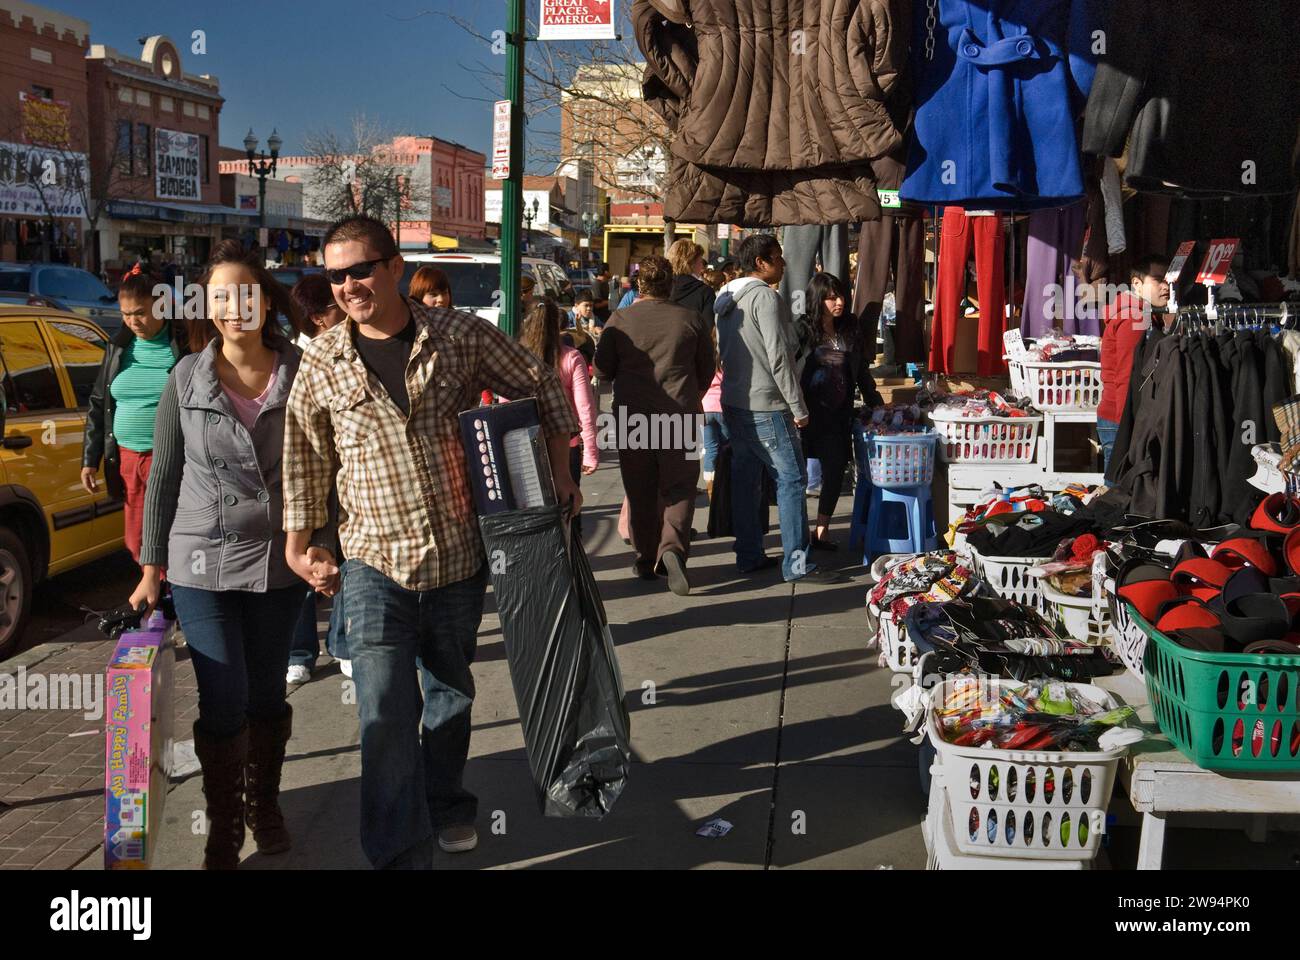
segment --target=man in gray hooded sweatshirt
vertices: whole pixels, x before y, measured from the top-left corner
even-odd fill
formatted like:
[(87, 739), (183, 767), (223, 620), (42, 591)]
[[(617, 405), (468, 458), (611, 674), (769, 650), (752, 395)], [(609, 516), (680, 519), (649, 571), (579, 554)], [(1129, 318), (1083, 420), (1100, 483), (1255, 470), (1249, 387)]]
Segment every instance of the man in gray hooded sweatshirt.
[(775, 481), (783, 552), (782, 571), (785, 580), (818, 583), (844, 583), (844, 577), (817, 569), (809, 559), (805, 461), (798, 432), (808, 421), (808, 412), (801, 393), (796, 362), (797, 335), (788, 305), (771, 285), (779, 282), (785, 270), (780, 245), (771, 233), (747, 236), (736, 253), (743, 275), (727, 284), (716, 298), (717, 332), (723, 371), (722, 408), (732, 447), (732, 495), (737, 567), (743, 574), (773, 565), (774, 561), (763, 553), (763, 515), (768, 507), (762, 500), (761, 471), (766, 470)]

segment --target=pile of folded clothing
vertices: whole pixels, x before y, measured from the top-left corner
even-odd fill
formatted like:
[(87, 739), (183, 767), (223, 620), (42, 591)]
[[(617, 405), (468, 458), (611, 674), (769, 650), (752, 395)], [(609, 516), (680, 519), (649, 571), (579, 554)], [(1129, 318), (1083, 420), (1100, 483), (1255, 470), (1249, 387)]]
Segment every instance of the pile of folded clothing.
[(1099, 362), (1100, 338), (1093, 336), (1056, 334), (1025, 343), (1025, 353), (1015, 359), (1032, 362)]
[(1011, 600), (983, 595), (984, 589), (976, 589), (961, 598), (944, 602), (921, 602), (909, 607), (904, 623), (908, 636), (922, 656), (930, 655), (925, 672), (937, 674), (970, 671), (1022, 680), (1041, 676), (1065, 680), (1085, 680), (1113, 673), (1113, 665), (1102, 648), (1063, 636), (1030, 607)]
[(986, 389), (978, 389), (964, 393), (935, 393), (930, 398), (932, 411), (948, 418), (955, 416), (973, 419), (989, 417), (1024, 417), (1036, 415), (1027, 399), (1016, 400)]
[(869, 433), (884, 435), (922, 432), (927, 428), (921, 408), (915, 404), (888, 404), (869, 409), (864, 408), (861, 415), (862, 424)]
[(873, 587), (867, 597), (869, 615), (875, 618), (886, 612), (893, 615), (900, 624), (911, 607), (920, 603), (945, 602), (969, 593), (979, 585), (973, 573), (956, 553), (939, 551), (905, 559), (888, 568), (883, 576)]
[(1116, 594), (1158, 631), (1186, 648), (1210, 652), (1300, 655), (1300, 500), (1282, 493), (1269, 496), (1255, 510), (1248, 527), (1230, 526), (1196, 531), (1174, 521), (1155, 522), (1134, 527), (1108, 553), (1114, 572)]
[(1050, 560), (1029, 569), (1029, 573), (1045, 581), (1054, 589), (1068, 596), (1077, 597), (1092, 597), (1092, 569), (1094, 557), (1106, 549), (1106, 543), (1093, 534), (1088, 533), (1062, 541), (1052, 554)]
[(1034, 750), (1095, 751), (1103, 748), (1101, 737), (1135, 716), (1134, 708), (1126, 706), (1110, 709), (1065, 684), (1037, 681), (990, 696), (987, 686), (980, 684), (956, 685), (935, 709), (937, 725), (945, 741), (960, 746), (989, 746), (1001, 749)]

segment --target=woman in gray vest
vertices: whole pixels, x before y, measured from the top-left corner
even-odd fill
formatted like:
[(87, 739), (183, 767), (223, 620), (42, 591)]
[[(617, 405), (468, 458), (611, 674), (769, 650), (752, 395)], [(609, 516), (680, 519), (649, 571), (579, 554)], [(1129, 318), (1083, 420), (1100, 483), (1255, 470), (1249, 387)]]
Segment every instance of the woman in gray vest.
[(284, 683), (293, 628), (311, 577), (314, 586), (329, 587), (327, 575), (291, 569), (286, 560), (282, 516), (281, 464), (285, 406), (301, 355), (270, 320), (278, 313), (292, 317), (296, 307), (258, 260), (247, 257), (236, 240), (220, 243), (200, 282), (206, 290), (206, 317), (191, 321), (190, 355), (178, 362), (167, 383), (156, 414), (154, 462), (146, 498), (141, 563), (145, 574), (130, 601), (133, 607), (154, 606), (164, 570), (191, 654), (199, 690), (199, 716), (194, 725), (195, 751), (201, 763), (209, 823), (204, 869), (235, 869), (248, 824), (262, 854), (288, 851), (291, 842), (278, 805), (280, 773), (292, 725)]

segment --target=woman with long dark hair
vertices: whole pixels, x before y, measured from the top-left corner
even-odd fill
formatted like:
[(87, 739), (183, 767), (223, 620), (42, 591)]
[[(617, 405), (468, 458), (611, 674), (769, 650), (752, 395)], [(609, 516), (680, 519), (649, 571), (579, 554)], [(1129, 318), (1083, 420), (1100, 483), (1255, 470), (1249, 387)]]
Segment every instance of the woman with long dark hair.
[[(581, 477), (595, 473), (599, 462), (596, 425), (597, 403), (586, 360), (578, 350), (562, 341), (563, 312), (552, 300), (545, 298), (535, 302), (524, 318), (519, 343), (549, 366), (555, 368), (580, 425), (581, 436), (572, 438), (570, 446), (570, 469), (575, 483), (580, 485)], [(574, 517), (574, 532), (581, 536), (581, 517)]]
[[(236, 240), (219, 243), (201, 279), (206, 294), (204, 316), (190, 322), (190, 354), (174, 367), (158, 406), (153, 467), (146, 498), (141, 557), (144, 575), (129, 601), (134, 608), (151, 608), (157, 601), (164, 567), (198, 682), (199, 716), (194, 725), (195, 750), (200, 762), (209, 823), (203, 868), (232, 869), (238, 865), (247, 823), (262, 854), (287, 852), (291, 843), (278, 802), (281, 769), (292, 726), (285, 684), (292, 630), (309, 585), (329, 592), (337, 588), (337, 570), (318, 554), (291, 567), (286, 557), (281, 476), (285, 407), (301, 356), (272, 320), (277, 314), (294, 318), (297, 307), (256, 256), (245, 254)], [(332, 544), (333, 530), (317, 532), (322, 547)]]
[(883, 403), (869, 370), (870, 362), (863, 345), (856, 317), (848, 309), (849, 293), (845, 283), (834, 275), (823, 272), (813, 276), (806, 291), (804, 324), (811, 351), (803, 367), (801, 385), (809, 411), (809, 424), (801, 431), (805, 456), (821, 460), (823, 478), (813, 537), (810, 542), (812, 549), (835, 550), (838, 546), (828, 539), (829, 526), (841, 493), (845, 469), (851, 455), (855, 392), (860, 392), (864, 402), (871, 408)]

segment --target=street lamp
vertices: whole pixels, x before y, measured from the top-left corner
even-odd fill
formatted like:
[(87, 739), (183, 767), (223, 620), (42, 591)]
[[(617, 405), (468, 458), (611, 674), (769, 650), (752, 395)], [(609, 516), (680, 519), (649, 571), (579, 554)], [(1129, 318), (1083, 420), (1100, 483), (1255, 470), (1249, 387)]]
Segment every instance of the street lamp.
[(594, 256), (591, 246), (592, 235), (601, 224), (600, 215), (589, 211), (584, 211), (581, 218), (581, 221), (588, 240), (588, 260), (592, 261)]
[(259, 140), (250, 128), (243, 142), (245, 147), (249, 164), (250, 174), (258, 179), (259, 187), (259, 228), (266, 228), (265, 205), (266, 180), (276, 174), (277, 160), (282, 141), (275, 127), (267, 142), (270, 151), (269, 158), (266, 153), (258, 153)]
[(530, 239), (532, 224), (539, 214), (540, 206), (539, 200), (535, 197), (530, 207), (525, 201), (523, 208), (523, 216), (526, 223), (525, 246), (526, 251), (530, 249)]

